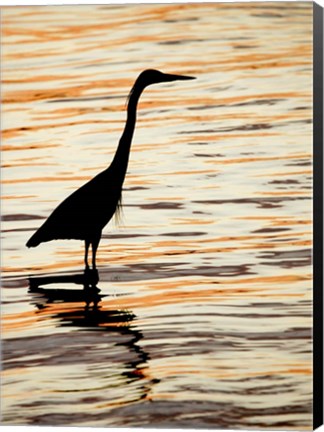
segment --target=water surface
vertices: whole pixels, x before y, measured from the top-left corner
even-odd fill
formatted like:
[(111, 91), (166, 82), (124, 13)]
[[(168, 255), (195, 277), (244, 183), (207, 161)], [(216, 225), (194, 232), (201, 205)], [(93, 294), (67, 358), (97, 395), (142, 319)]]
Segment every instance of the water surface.
[[(11, 7), (2, 8), (2, 99), (2, 335), (3, 341), (2, 420), (4, 424), (87, 426), (124, 426), (293, 429), (311, 429), (312, 371), (311, 335), (312, 281), (311, 255), (312, 221), (312, 3), (283, 3)], [(124, 125), (126, 97), (137, 75), (146, 68), (196, 76), (196, 80), (148, 87), (141, 99), (127, 177), (124, 186), (122, 223), (106, 226), (97, 257), (100, 280), (90, 290), (82, 288), (83, 244), (77, 241), (46, 242), (35, 249), (25, 249), (25, 243), (60, 201), (110, 163)]]

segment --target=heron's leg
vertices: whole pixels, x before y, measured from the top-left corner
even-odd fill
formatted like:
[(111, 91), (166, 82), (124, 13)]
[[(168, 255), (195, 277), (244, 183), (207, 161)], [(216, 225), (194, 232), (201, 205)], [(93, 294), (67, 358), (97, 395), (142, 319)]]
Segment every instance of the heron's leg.
[(86, 240), (85, 241), (85, 255), (84, 260), (86, 269), (89, 269), (88, 258), (88, 254), (90, 243), (90, 241)]
[(91, 243), (92, 245), (92, 264), (94, 271), (96, 268), (96, 254), (97, 250), (101, 237), (101, 231), (99, 234), (94, 237), (93, 238)]

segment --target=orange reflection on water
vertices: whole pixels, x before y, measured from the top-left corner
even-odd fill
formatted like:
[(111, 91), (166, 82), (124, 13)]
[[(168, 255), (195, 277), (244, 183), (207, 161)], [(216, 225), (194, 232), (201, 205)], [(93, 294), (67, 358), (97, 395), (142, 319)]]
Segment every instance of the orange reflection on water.
[[(299, 430), (311, 424), (309, 376), (311, 372), (312, 230), (311, 200), (312, 70), (312, 4), (258, 3), (52, 7), (6, 8), (3, 14), (3, 93), (5, 121), (3, 135), (4, 202), (3, 263), (6, 278), (3, 328), (8, 350), (5, 365), (20, 377), (15, 381), (7, 379), (6, 423), (41, 424), (48, 421), (95, 426), (139, 426), (138, 415), (159, 426), (164, 416), (172, 427), (231, 427), (235, 419), (239, 428), (268, 427)], [(147, 67), (196, 76), (196, 80), (149, 87), (141, 99), (136, 133), (125, 186), (125, 231), (107, 227), (98, 251), (100, 301), (96, 312), (81, 301), (83, 290), (68, 283), (41, 287), (38, 293), (28, 291), (28, 276), (74, 274), (83, 270), (84, 242), (54, 242), (26, 250), (26, 239), (41, 224), (40, 215), (47, 215), (60, 194), (89, 179), (113, 155), (124, 124), (126, 97), (138, 72)], [(49, 383), (49, 370), (55, 378), (54, 392)], [(43, 339), (49, 349), (38, 350)], [(70, 290), (75, 301), (63, 297)], [(172, 410), (161, 404), (172, 401)], [(81, 365), (80, 346), (85, 348)], [(129, 312), (131, 322), (121, 318)], [(78, 377), (72, 373), (80, 367)]]
[(311, 154), (307, 153), (303, 153), (301, 154), (291, 154), (282, 156), (275, 156), (267, 157), (261, 156), (244, 158), (230, 159), (225, 160), (221, 159), (215, 159), (206, 161), (206, 163), (215, 164), (222, 164), (220, 165), (233, 164), (246, 163), (263, 161), (282, 160), (288, 160), (292, 159), (296, 160), (301, 159), (311, 159)]
[(2, 185), (3, 184), (10, 184), (27, 183), (52, 182), (73, 181), (77, 180), (78, 181), (84, 181), (89, 180), (89, 177), (85, 176), (79, 176), (75, 175), (71, 176), (67, 176), (67, 175), (63, 176), (61, 175), (60, 177), (54, 176), (56, 177), (49, 177), (51, 176), (46, 177), (42, 177), (36, 178), (38, 177), (24, 179), (26, 178), (16, 179), (7, 179), (1, 180)]

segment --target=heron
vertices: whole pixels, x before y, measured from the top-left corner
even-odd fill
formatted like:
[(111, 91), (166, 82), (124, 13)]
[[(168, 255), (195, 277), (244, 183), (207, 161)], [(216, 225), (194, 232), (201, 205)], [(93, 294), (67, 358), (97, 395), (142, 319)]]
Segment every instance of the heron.
[(84, 262), (86, 270), (89, 270), (88, 253), (91, 244), (92, 256), (92, 268), (96, 271), (96, 256), (103, 229), (111, 219), (115, 215), (120, 211), (122, 203), (122, 187), (126, 175), (131, 145), (136, 123), (138, 101), (145, 88), (150, 85), (160, 83), (170, 82), (178, 80), (190, 80), (196, 77), (164, 73), (153, 69), (149, 69), (144, 71), (138, 76), (128, 96), (126, 122), (114, 156), (110, 165), (70, 195), (56, 207), (47, 219), (26, 243), (26, 247), (36, 247), (41, 243), (56, 240), (72, 239), (83, 240), (85, 244)]

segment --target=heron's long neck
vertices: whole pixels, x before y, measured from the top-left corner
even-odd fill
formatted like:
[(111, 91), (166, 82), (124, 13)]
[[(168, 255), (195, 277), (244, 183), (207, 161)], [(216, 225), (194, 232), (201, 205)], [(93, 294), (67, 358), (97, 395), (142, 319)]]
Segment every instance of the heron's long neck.
[(143, 88), (141, 86), (140, 88), (135, 84), (128, 102), (127, 111), (127, 118), (123, 133), (122, 133), (117, 150), (111, 165), (114, 169), (117, 175), (120, 179), (122, 183), (126, 173), (131, 145), (136, 123), (136, 114), (138, 101), (142, 92), (143, 92)]

